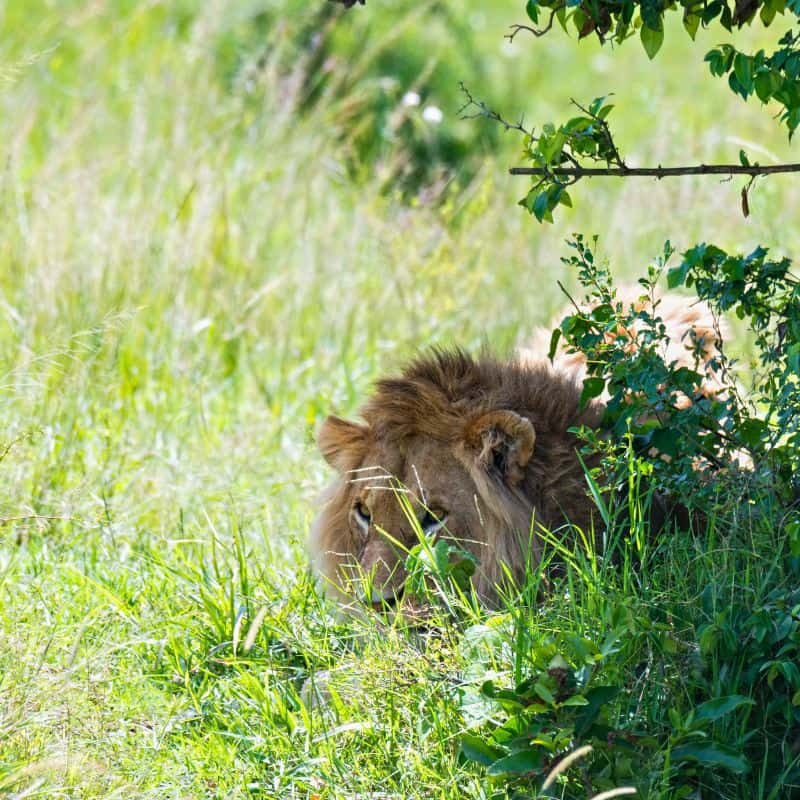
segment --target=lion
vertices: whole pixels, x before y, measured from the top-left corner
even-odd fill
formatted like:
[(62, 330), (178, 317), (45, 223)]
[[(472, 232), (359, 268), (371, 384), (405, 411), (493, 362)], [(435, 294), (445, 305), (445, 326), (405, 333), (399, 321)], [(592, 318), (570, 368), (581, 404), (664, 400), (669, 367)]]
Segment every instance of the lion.
[[(587, 490), (585, 469), (594, 465), (592, 457), (578, 457), (578, 439), (570, 430), (579, 426), (600, 427), (604, 409), (602, 397), (581, 408), (583, 362), (564, 352), (551, 361), (526, 349), (509, 359), (455, 350), (434, 350), (413, 360), (397, 377), (382, 378), (361, 410), (362, 422), (328, 416), (317, 433), (320, 452), (338, 474), (325, 493), (309, 538), (312, 564), (329, 592), (347, 603), (355, 600), (378, 608), (396, 605), (404, 596), (406, 554), (419, 540), (420, 530), (427, 537), (444, 537), (473, 554), (479, 565), (472, 581), (481, 602), (492, 605), (505, 585), (521, 585), (527, 572), (542, 561), (544, 532), (571, 547), (578, 529), (599, 548), (601, 536), (597, 509)], [(667, 302), (662, 318), (677, 344), (673, 359), (686, 364), (696, 358), (698, 336), (706, 364), (717, 353), (716, 324), (709, 309), (678, 300)], [(712, 391), (716, 391), (716, 376), (708, 375)]]

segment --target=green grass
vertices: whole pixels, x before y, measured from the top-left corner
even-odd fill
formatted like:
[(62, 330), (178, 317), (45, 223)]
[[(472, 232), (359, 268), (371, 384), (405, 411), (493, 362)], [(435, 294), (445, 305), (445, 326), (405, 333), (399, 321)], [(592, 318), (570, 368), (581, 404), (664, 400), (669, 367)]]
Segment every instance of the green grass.
[[(684, 38), (675, 34), (652, 65), (633, 44), (612, 55), (562, 38), (504, 45), (503, 27), (521, 17), (521, 3), (498, 2), (470, 15), (467, 3), (451, 3), (475, 35), (472, 58), (457, 50), (458, 38), (431, 23), (425, 3), (386, 3), (401, 18), (420, 5), (391, 41), (368, 4), (341, 20), (372, 45), (343, 60), (345, 87), (302, 109), (296, 86), (304, 65), (288, 63), (310, 4), (283, 2), (279, 18), (251, 21), (270, 4), (37, 2), (0, 4), (0, 201), (0, 432), (0, 794), (21, 797), (426, 797), (491, 797), (505, 785), (458, 759), (458, 741), (467, 724), (461, 701), (493, 670), (499, 683), (511, 681), (513, 638), (502, 648), (468, 646), (455, 629), (422, 639), (372, 619), (338, 621), (312, 591), (303, 548), (317, 493), (329, 476), (312, 443), (315, 427), (330, 410), (352, 415), (374, 378), (431, 343), (507, 350), (561, 306), (556, 279), (570, 280), (559, 260), (569, 230), (596, 231), (619, 274), (632, 276), (670, 237), (679, 249), (703, 237), (735, 249), (761, 241), (789, 254), (800, 242), (791, 182), (772, 178), (754, 192), (748, 221), (738, 212), (738, 186), (698, 180), (586, 185), (574, 193), (578, 208), (549, 227), (538, 227), (514, 205), (526, 186), (504, 174), (519, 146), (509, 135), (468, 165), (440, 203), (400, 198), (385, 187), (406, 155), (389, 143), (355, 174), (348, 100), (362, 97), (377, 53), (434, 36), (442, 49), (429, 64), (431, 86), (447, 86), (447, 66), (511, 117), (523, 110), (536, 124), (568, 114), (568, 99), (616, 91), (621, 142), (632, 163), (736, 160), (741, 138), (781, 157), (792, 152), (767, 112), (739, 101), (707, 77), (697, 47), (687, 59)], [(781, 553), (763, 529), (720, 543), (713, 531), (664, 551), (636, 592), (610, 574), (597, 583), (574, 572), (569, 602), (557, 597), (524, 623), (530, 641), (572, 631), (596, 641), (625, 630), (628, 643), (606, 669), (640, 697), (640, 716), (660, 732), (667, 728), (665, 695), (684, 713), (698, 700), (679, 677), (692, 661), (704, 587), (718, 587), (712, 602), (746, 595), (755, 605), (777, 581)], [(458, 98), (431, 93), (461, 137), (473, 136), (468, 122), (451, 122)], [(319, 679), (332, 699), (307, 708), (300, 695)], [(496, 619), (500, 637), (509, 636), (509, 619)]]

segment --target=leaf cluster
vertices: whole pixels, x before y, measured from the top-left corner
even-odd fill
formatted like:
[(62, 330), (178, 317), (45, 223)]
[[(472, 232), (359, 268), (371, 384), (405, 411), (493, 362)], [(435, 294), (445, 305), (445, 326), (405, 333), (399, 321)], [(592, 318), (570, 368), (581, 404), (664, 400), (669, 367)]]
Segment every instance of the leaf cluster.
[(716, 319), (729, 310), (750, 324), (758, 354), (758, 367), (753, 391), (743, 393), (733, 377), (734, 364), (726, 354), (719, 322), (713, 334), (714, 342), (706, 342), (706, 335), (688, 334), (681, 343), (694, 360), (694, 368), (665, 359), (670, 342), (666, 327), (660, 316), (656, 285), (674, 251), (669, 242), (639, 282), (643, 291), (636, 302), (618, 299), (608, 268), (598, 261), (591, 246), (579, 235), (570, 243), (576, 253), (565, 260), (576, 272), (586, 292), (585, 303), (562, 321), (551, 341), (551, 358), (560, 345), (586, 356), (587, 368), (581, 402), (606, 394), (604, 429), (612, 435), (609, 442), (586, 430), (583, 434), (593, 447), (604, 451), (607, 477), (628, 471), (627, 441), (631, 438), (637, 455), (650, 457), (655, 483), (661, 488), (687, 498), (700, 507), (715, 505), (721, 492), (767, 492), (785, 502), (793, 502), (800, 494), (800, 289), (788, 259), (769, 260), (767, 250), (760, 247), (745, 256), (729, 255), (713, 245), (699, 245), (685, 252), (681, 263), (668, 271), (669, 287), (690, 286), (709, 306)]
[[(526, 13), (531, 23), (539, 24), (544, 15), (549, 15), (545, 26), (516, 25), (510, 39), (525, 29), (538, 37), (547, 34), (557, 20), (565, 31), (573, 29), (579, 39), (594, 33), (603, 44), (609, 41), (619, 44), (637, 34), (648, 57), (654, 59), (663, 44), (665, 16), (670, 12), (680, 12), (687, 32), (693, 40), (698, 29), (715, 24), (730, 32), (758, 19), (767, 28), (779, 14), (800, 17), (800, 0), (703, 0), (549, 0), (526, 0)], [(559, 205), (573, 205), (565, 187), (578, 181), (588, 163), (602, 161), (609, 167), (625, 168), (605, 119), (611, 109), (600, 97), (586, 109), (579, 106), (585, 113), (561, 125), (545, 124), (539, 137), (526, 131), (524, 157), (540, 177), (520, 203), (540, 221), (552, 221), (553, 210)], [(778, 40), (776, 49), (770, 53), (761, 49), (751, 55), (739, 50), (731, 43), (723, 43), (707, 52), (705, 58), (712, 75), (727, 78), (730, 89), (745, 100), (754, 95), (764, 104), (774, 100), (780, 107), (779, 119), (787, 127), (790, 140), (800, 123), (800, 31), (789, 30)], [(574, 168), (571, 178), (552, 172), (559, 167)], [(742, 201), (748, 215), (746, 194)], [(750, 165), (745, 156), (742, 165)]]
[(708, 587), (701, 598), (706, 622), (697, 628), (700, 667), (706, 691), (721, 693), (728, 691), (744, 692), (751, 700), (738, 732), (730, 730), (729, 734), (739, 739), (741, 752), (753, 763), (760, 763), (775, 788), (770, 796), (776, 796), (777, 787), (797, 786), (800, 782), (800, 668), (800, 594), (796, 589), (774, 588), (762, 602), (750, 607), (715, 596), (715, 588)]
[(700, 244), (685, 252), (682, 263), (669, 271), (668, 281), (671, 288), (683, 285), (694, 288), (699, 298), (707, 302), (718, 313), (733, 312), (740, 320), (746, 320), (755, 337), (758, 362), (750, 406), (762, 412), (755, 414), (740, 406), (733, 409), (737, 419), (736, 437), (739, 444), (748, 449), (757, 465), (767, 470), (784, 501), (796, 500), (800, 492), (800, 280), (791, 272), (792, 262), (787, 258), (770, 259), (767, 249), (760, 246), (747, 255), (730, 255), (714, 245)]
[(727, 75), (730, 89), (746, 100), (754, 93), (763, 104), (773, 99), (783, 107), (780, 118), (788, 127), (790, 138), (800, 123), (800, 42), (800, 34), (789, 31), (778, 41), (782, 46), (769, 56), (761, 49), (751, 56), (738, 51), (730, 44), (720, 45), (707, 53), (705, 59), (713, 75), (720, 77)]
[(642, 730), (631, 693), (613, 664), (625, 638), (630, 644), (655, 633), (652, 621), (618, 605), (612, 615), (628, 622), (596, 641), (573, 633), (557, 634), (536, 642), (526, 653), (526, 672), (519, 681), (510, 685), (495, 678), (483, 681), (479, 691), (488, 707), (483, 722), (460, 737), (460, 753), (465, 760), (482, 766), (492, 781), (518, 792), (512, 796), (527, 797), (533, 788), (538, 796), (583, 798), (597, 791), (611, 791), (627, 784), (644, 791), (648, 782), (657, 784), (665, 780), (680, 797), (695, 784), (698, 772), (710, 769), (742, 775), (750, 772), (750, 765), (742, 750), (746, 743), (721, 725), (724, 721), (735, 727), (755, 703), (743, 694), (715, 695), (684, 713), (670, 705), (661, 725)]
[(606, 97), (597, 97), (586, 107), (573, 103), (582, 112), (557, 128), (551, 123), (544, 124), (540, 135), (526, 134), (524, 141), (524, 158), (533, 165), (544, 169), (544, 175), (519, 203), (540, 221), (552, 222), (552, 211), (559, 205), (571, 207), (572, 203), (566, 187), (578, 181), (576, 177), (565, 177), (554, 174), (551, 170), (564, 166), (578, 166), (584, 161), (600, 162), (610, 165), (624, 166), (606, 121), (614, 106), (606, 101)]

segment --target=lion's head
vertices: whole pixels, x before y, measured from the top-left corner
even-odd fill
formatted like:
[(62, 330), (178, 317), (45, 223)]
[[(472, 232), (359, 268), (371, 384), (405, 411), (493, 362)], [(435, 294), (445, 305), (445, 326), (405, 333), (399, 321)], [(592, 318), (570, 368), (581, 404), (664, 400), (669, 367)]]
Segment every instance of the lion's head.
[(474, 581), (478, 596), (490, 603), (507, 573), (517, 581), (542, 556), (537, 530), (567, 531), (566, 520), (589, 531), (592, 505), (586, 495), (583, 470), (575, 453), (575, 438), (567, 430), (574, 425), (599, 423), (600, 409), (594, 406), (579, 412), (580, 389), (574, 380), (551, 369), (547, 362), (534, 365), (499, 361), (487, 356), (473, 358), (460, 351), (434, 353), (411, 363), (399, 377), (378, 381), (375, 392), (361, 410), (363, 423), (328, 417), (318, 435), (323, 457), (338, 471), (311, 533), (312, 559), (330, 589), (341, 596), (363, 598), (364, 585), (371, 586), (371, 602), (396, 599), (403, 593), (405, 553), (418, 541), (418, 531), (453, 540), (476, 556), (480, 565)]

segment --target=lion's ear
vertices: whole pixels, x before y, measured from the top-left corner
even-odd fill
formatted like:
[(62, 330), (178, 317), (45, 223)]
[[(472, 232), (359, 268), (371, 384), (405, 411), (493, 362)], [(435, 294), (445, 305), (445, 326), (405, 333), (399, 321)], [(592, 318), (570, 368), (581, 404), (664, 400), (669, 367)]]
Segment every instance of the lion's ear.
[(366, 452), (368, 437), (368, 427), (333, 416), (329, 416), (322, 425), (319, 431), (317, 440), (320, 451), (327, 462), (342, 473), (355, 468), (361, 463)]
[(501, 410), (486, 413), (472, 421), (466, 428), (466, 444), (484, 469), (497, 473), (510, 485), (516, 485), (522, 480), (525, 468), (533, 455), (535, 440), (535, 431), (531, 421), (509, 410)]

